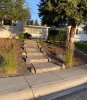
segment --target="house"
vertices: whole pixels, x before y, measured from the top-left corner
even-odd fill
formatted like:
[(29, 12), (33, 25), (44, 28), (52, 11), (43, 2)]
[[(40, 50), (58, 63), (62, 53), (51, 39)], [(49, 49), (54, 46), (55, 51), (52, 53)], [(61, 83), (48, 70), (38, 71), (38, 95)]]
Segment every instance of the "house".
[(39, 26), (31, 25), (28, 25), (24, 26), (24, 32), (27, 33), (31, 34), (33, 38), (37, 38), (41, 37), (45, 39), (47, 39), (48, 35), (48, 29), (51, 27), (43, 26)]
[(41, 26), (29, 25), (25, 25), (22, 23), (17, 23), (17, 25), (16, 26), (12, 26), (6, 25), (0, 26), (0, 38), (11, 38), (17, 36), (20, 32), (27, 33), (31, 34), (32, 38), (37, 38), (41, 37), (45, 39), (47, 39), (48, 35), (48, 29), (51, 27)]

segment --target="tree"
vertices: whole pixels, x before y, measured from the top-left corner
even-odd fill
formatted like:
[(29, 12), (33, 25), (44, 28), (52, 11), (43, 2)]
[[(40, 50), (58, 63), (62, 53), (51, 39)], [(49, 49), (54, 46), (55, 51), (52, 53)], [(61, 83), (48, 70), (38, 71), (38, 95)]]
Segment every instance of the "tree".
[(31, 23), (31, 12), (29, 12), (29, 15), (27, 21), (27, 25), (30, 25)]
[(32, 19), (30, 22), (30, 25), (34, 25), (34, 21)]
[(4, 19), (9, 19), (15, 21), (21, 20), (24, 21), (26, 20), (29, 14), (29, 9), (26, 5), (26, 7), (23, 7), (25, 3), (25, 0), (0, 0), (0, 20), (1, 18), (3, 22)]
[(39, 26), (38, 20), (36, 18), (34, 25)]
[[(72, 56), (73, 58), (73, 53), (75, 48), (74, 45), (76, 30), (77, 25), (81, 23), (82, 23), (86, 24), (87, 22), (87, 0), (40, 0), (39, 9), (39, 16), (41, 17), (43, 25), (44, 24), (46, 24), (52, 26), (52, 25), (56, 25), (60, 23), (65, 23), (67, 22), (70, 26), (71, 24), (71, 28), (69, 38), (67, 41), (67, 45), (68, 55), (71, 55), (72, 52)], [(68, 65), (71, 66), (71, 64)]]

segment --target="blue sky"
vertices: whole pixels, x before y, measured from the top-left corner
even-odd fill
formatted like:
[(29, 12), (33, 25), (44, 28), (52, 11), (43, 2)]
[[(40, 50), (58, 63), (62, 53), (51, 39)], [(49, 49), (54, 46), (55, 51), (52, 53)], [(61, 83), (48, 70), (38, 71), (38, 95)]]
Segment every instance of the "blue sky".
[(38, 8), (37, 4), (39, 4), (40, 0), (26, 0), (29, 2), (29, 6), (31, 10), (31, 13), (32, 19), (36, 20), (34, 19), (37, 19), (40, 23), (40, 19), (38, 15)]

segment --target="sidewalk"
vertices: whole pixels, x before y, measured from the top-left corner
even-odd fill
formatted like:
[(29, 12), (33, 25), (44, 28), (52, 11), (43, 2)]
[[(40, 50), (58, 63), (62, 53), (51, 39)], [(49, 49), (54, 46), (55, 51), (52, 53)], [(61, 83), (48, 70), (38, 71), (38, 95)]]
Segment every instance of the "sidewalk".
[[(1, 78), (0, 81), (0, 100), (29, 100), (33, 99), (44, 100), (50, 100), (48, 95), (47, 97), (47, 95), (55, 93), (56, 94), (56, 92), (58, 97), (59, 96), (61, 96), (66, 94), (68, 92), (61, 92), (59, 95), (57, 92), (61, 91), (80, 85), (87, 83), (87, 65), (83, 65), (85, 66), (76, 67), (71, 69), (69, 69), (58, 71), (49, 72), (47, 73), (37, 74), (29, 76), (23, 76), (7, 78)], [(54, 98), (56, 95), (53, 96), (52, 94), (52, 97), (50, 96), (52, 98)], [(71, 92), (70, 90), (68, 93)], [(48, 98), (45, 98), (46, 97)]]

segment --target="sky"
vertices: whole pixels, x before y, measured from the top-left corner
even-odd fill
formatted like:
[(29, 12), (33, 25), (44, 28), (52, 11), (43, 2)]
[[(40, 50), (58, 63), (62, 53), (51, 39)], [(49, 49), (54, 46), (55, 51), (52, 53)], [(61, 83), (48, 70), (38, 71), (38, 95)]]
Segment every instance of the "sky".
[(33, 20), (37, 19), (39, 22), (40, 24), (40, 19), (38, 15), (38, 8), (37, 4), (39, 4), (40, 0), (26, 0), (29, 2), (29, 6), (31, 10), (31, 16)]

